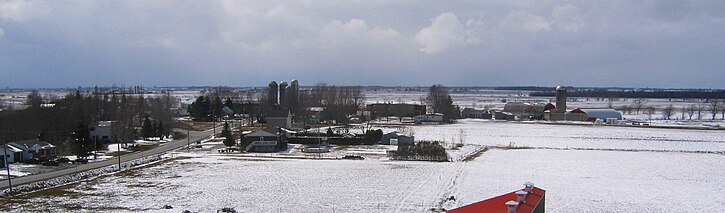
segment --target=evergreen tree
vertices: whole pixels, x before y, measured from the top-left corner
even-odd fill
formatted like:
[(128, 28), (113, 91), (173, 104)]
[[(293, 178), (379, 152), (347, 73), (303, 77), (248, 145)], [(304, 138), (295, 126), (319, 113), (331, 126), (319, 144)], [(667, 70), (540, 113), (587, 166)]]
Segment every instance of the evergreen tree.
[(229, 98), (227, 98), (224, 103), (224, 106), (228, 107), (230, 109), (234, 109), (234, 105), (231, 99)]
[(221, 114), (221, 110), (223, 106), (223, 104), (220, 97), (218, 96), (216, 96), (211, 104), (212, 114), (212, 120), (216, 120)]
[(230, 147), (235, 145), (235, 139), (229, 127), (229, 124), (226, 122), (225, 121), (224, 126), (221, 135), (226, 138), (224, 140), (223, 142), (225, 146)]
[(143, 121), (141, 133), (142, 137), (146, 139), (147, 138), (153, 137), (155, 132), (154, 131), (154, 127), (151, 121), (147, 115)]
[(163, 138), (165, 134), (165, 131), (163, 125), (161, 121), (160, 122), (159, 120), (158, 125), (156, 128), (156, 134), (155, 132), (156, 137)]
[(75, 131), (73, 132), (74, 138), (72, 145), (72, 153), (79, 158), (85, 158), (91, 154), (89, 154), (93, 147), (93, 143), (90, 138), (90, 132), (87, 124), (85, 124), (85, 121), (81, 120), (77, 126)]

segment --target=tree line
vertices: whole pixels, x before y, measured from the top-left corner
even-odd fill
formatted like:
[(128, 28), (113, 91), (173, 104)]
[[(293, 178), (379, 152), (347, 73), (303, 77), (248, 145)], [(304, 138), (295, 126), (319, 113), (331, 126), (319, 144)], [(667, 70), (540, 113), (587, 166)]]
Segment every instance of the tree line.
[[(58, 147), (59, 151), (63, 153), (69, 151), (82, 157), (91, 148), (106, 148), (100, 144), (94, 144), (90, 137), (90, 128), (99, 121), (112, 121), (113, 137), (119, 142), (126, 143), (141, 135), (135, 127), (141, 127), (143, 120), (147, 117), (160, 123), (171, 124), (172, 119), (168, 109), (176, 105), (176, 100), (167, 95), (148, 97), (141, 95), (120, 95), (112, 94), (71, 92), (61, 98), (49, 99), (41, 95), (36, 91), (32, 91), (27, 97), (26, 101), (28, 108), (20, 110), (9, 110), (0, 112), (0, 139), (4, 142), (9, 142), (35, 138), (46, 141)], [(170, 125), (166, 126), (162, 129), (168, 129)], [(50, 105), (41, 105), (46, 102)]]

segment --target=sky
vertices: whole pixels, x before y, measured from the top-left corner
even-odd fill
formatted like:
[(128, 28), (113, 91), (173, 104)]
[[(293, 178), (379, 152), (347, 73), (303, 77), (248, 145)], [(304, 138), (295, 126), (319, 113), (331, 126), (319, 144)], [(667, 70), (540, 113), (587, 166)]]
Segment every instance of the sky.
[(273, 80), (278, 82), (296, 79), (304, 86), (320, 82), (337, 85), (424, 86), (436, 84), (451, 86), (550, 86), (554, 85), (725, 89), (725, 0), (640, 0), (571, 1), (485, 0), (462, 1), (392, 0), (336, 1), (325, 0), (203, 1), (130, 0), (126, 1), (44, 1), (0, 0), (0, 88), (42, 88), (126, 85), (165, 86), (262, 86)]

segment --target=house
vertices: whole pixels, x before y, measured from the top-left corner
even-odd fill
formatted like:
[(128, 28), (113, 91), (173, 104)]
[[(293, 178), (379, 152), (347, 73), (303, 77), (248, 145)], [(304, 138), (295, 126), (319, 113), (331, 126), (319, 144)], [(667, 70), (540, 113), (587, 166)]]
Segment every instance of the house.
[(490, 119), (493, 117), (492, 116), (488, 111), (484, 110), (479, 110), (472, 108), (464, 108), (462, 111), (462, 118), (475, 118), (486, 119)]
[(268, 127), (275, 127), (288, 128), (292, 126), (292, 124), (291, 115), (289, 110), (272, 110), (266, 115), (265, 119)]
[(31, 159), (35, 157), (45, 156), (50, 155), (52, 150), (55, 146), (47, 142), (36, 139), (32, 139), (28, 140), (18, 141), (8, 143), (5, 147), (9, 149), (3, 151), (10, 151), (5, 154), (13, 153), (12, 158), (13, 162), (23, 162)]
[(183, 107), (178, 108), (174, 107), (169, 109), (173, 117), (185, 117), (190, 116), (190, 115), (187, 108)]
[(439, 113), (431, 113), (427, 114), (414, 116), (414, 119), (415, 123), (421, 124), (424, 123), (438, 123), (438, 124), (443, 122), (443, 114)]
[(100, 121), (94, 126), (90, 127), (90, 135), (91, 139), (95, 141), (96, 140), (101, 141), (104, 143), (110, 143), (115, 141), (113, 135), (113, 127), (114, 121)]
[(395, 131), (383, 135), (381, 138), (381, 143), (387, 145), (413, 145), (414, 143), (414, 136), (408, 136)]
[(281, 128), (277, 127), (269, 127), (262, 130), (251, 133), (243, 136), (242, 145), (242, 149), (247, 152), (274, 152), (286, 150), (287, 148), (286, 138), (288, 137), (286, 131)]
[(371, 118), (386, 117), (390, 116), (401, 117), (413, 117), (418, 115), (422, 115), (426, 114), (426, 105), (410, 104), (403, 104), (381, 103), (377, 103), (375, 104), (371, 104), (367, 105), (367, 109), (370, 113)]
[(21, 153), (24, 151), (23, 150), (7, 145), (0, 147), (0, 154), (4, 155), (2, 156), (4, 157), (0, 158), (0, 163), (1, 161), (0, 167), (4, 167), (5, 165), (5, 161), (7, 158), (8, 162), (8, 163), (12, 163), (16, 162), (15, 159), (15, 153)]
[(526, 182), (523, 189), (512, 192), (478, 202), (463, 206), (447, 211), (449, 213), (463, 213), (486, 212), (496, 212), (519, 213), (545, 213), (545, 190), (534, 186), (533, 183)]

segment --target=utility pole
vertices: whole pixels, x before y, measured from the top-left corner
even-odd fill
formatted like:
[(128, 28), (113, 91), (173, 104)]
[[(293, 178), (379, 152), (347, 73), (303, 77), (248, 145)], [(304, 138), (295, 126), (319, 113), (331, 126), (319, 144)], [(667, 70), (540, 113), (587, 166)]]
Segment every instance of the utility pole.
[(190, 129), (187, 129), (187, 152), (190, 152), (191, 147), (190, 146)]
[(94, 160), (98, 159), (97, 158), (97, 140), (98, 136), (94, 136)]
[(121, 157), (120, 150), (121, 152), (120, 147), (120, 142), (117, 143), (118, 160), (118, 166), (120, 172), (121, 170)]
[(12, 185), (10, 171), (9, 164), (7, 156), (8, 148), (7, 144), (8, 143), (4, 144), (3, 151), (4, 162), (6, 167), (7, 172), (8, 184), (9, 188), (9, 192), (12, 193)]

